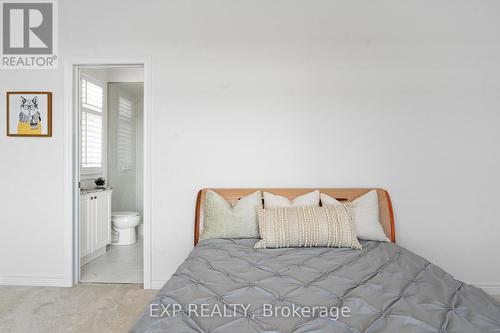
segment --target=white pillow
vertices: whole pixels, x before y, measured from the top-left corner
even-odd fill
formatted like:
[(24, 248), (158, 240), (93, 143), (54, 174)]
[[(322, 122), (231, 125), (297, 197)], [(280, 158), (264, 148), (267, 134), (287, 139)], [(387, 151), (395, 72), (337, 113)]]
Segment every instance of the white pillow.
[[(377, 191), (376, 190), (372, 190), (351, 202), (354, 219), (357, 231), (357, 237), (360, 239), (391, 242), (387, 237), (379, 220), (379, 207)], [(337, 200), (321, 192), (321, 201), (324, 206), (329, 206), (343, 204)]]
[(320, 194), (319, 189), (299, 196), (298, 195), (295, 199), (291, 200), (283, 196), (277, 195), (267, 192), (263, 192), (264, 202), (264, 208), (281, 208), (294, 207), (315, 206), (319, 207)]
[(355, 224), (353, 220), (351, 205), (345, 204), (340, 205), (319, 207), (314, 206), (300, 207), (258, 209), (259, 228), (261, 240), (255, 244), (254, 248), (260, 249), (267, 248), (308, 247), (344, 247), (357, 249), (361, 249), (362, 247), (357, 238)]

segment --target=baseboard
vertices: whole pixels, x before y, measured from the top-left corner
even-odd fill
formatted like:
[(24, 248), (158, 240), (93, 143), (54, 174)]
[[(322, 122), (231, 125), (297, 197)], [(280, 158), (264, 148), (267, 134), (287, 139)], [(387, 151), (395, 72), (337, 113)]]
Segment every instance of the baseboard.
[(67, 281), (63, 278), (39, 277), (0, 277), (0, 285), (15, 286), (37, 286), (60, 287), (68, 287)]
[(104, 247), (88, 255), (81, 258), (80, 261), (80, 267), (92, 261), (105, 254), (107, 250), (107, 246)]
[(166, 282), (166, 280), (153, 280), (151, 286), (152, 289), (161, 289), (164, 285)]
[(496, 296), (500, 295), (500, 285), (474, 285), (477, 287), (482, 289), (487, 293), (491, 295), (495, 295)]

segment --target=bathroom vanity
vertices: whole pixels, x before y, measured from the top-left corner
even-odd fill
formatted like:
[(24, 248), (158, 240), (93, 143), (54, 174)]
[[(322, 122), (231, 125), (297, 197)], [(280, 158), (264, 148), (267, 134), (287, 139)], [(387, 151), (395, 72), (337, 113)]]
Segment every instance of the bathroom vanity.
[(111, 202), (112, 188), (96, 189), (81, 190), (80, 197), (80, 219), (79, 223), (80, 239), (80, 267), (89, 262), (106, 253), (106, 247), (111, 241)]

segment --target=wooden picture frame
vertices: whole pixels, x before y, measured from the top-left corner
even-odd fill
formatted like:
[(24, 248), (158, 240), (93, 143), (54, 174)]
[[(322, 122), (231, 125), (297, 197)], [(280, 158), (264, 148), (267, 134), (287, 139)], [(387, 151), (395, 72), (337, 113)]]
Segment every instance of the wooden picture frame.
[(6, 126), (7, 136), (12, 137), (52, 137), (52, 92), (15, 91), (17, 92), (6, 92), (6, 109), (7, 121)]

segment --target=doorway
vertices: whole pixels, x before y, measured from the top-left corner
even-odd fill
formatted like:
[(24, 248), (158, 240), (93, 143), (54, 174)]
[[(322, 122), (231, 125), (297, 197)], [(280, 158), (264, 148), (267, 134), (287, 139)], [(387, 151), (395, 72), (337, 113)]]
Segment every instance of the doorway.
[(141, 283), (145, 289), (151, 289), (151, 270), (149, 188), (149, 102), (148, 93), (150, 89), (147, 60), (140, 63), (98, 63), (88, 60), (76, 61), (66, 66), (71, 72), (71, 100), (68, 104), (72, 106), (72, 155), (72, 198), (71, 213), (73, 221), (72, 231), (71, 286), (81, 282), (106, 283)]

